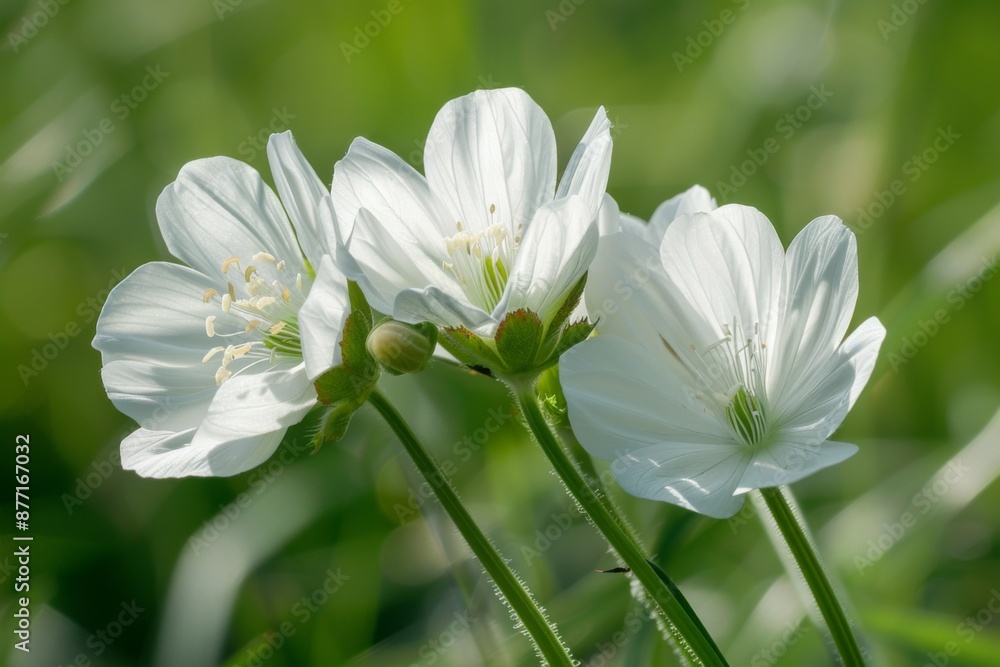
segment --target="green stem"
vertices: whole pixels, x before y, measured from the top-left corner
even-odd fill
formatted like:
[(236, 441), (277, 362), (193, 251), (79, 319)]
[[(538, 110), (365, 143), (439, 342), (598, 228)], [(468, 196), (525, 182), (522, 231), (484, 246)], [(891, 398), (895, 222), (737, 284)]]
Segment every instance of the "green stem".
[(829, 576), (818, 554), (818, 550), (809, 533), (808, 528), (794, 507), (794, 502), (784, 488), (762, 488), (753, 494), (757, 495), (769, 512), (772, 525), (792, 555), (805, 582), (808, 586), (831, 635), (832, 639), (844, 665), (848, 667), (862, 667), (866, 664), (856, 636), (842, 604), (835, 593)]
[(628, 535), (620, 522), (616, 520), (602, 500), (587, 483), (576, 466), (571, 461), (558, 442), (542, 412), (532, 383), (516, 383), (511, 386), (516, 400), (529, 428), (569, 492), (580, 505), (600, 532), (642, 585), (650, 599), (656, 605), (668, 629), (680, 648), (698, 665), (713, 666), (726, 666), (726, 662), (710, 637), (660, 578), (637, 545)]
[(540, 654), (548, 665), (571, 667), (576, 664), (568, 649), (559, 638), (553, 624), (549, 622), (525, 586), (510, 568), (494, 546), (482, 532), (462, 503), (447, 477), (430, 455), (398, 412), (381, 392), (374, 390), (368, 400), (382, 416), (398, 437), (419, 471), (434, 491), (438, 499), (521, 623), (534, 642)]

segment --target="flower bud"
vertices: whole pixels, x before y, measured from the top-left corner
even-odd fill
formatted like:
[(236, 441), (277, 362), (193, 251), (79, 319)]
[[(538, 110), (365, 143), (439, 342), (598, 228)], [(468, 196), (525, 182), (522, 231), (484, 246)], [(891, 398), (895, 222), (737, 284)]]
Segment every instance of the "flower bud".
[(431, 358), (436, 345), (437, 335), (437, 328), (428, 322), (417, 325), (412, 325), (394, 320), (386, 320), (374, 328), (368, 336), (366, 343), (367, 350), (388, 372), (395, 374), (414, 373), (423, 370)]

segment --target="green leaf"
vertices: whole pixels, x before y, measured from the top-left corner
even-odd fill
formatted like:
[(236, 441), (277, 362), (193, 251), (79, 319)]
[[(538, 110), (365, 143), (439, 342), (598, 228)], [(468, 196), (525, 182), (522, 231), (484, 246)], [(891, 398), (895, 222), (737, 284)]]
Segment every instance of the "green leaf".
[(537, 314), (524, 308), (508, 313), (498, 328), (495, 339), (498, 352), (509, 370), (516, 372), (534, 368), (544, 332), (544, 326)]

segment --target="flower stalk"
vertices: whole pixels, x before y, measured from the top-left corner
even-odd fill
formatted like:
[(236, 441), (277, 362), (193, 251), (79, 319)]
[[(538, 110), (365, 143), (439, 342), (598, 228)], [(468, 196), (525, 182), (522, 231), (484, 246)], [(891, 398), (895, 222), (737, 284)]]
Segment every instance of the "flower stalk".
[(569, 492), (580, 505), (598, 530), (640, 583), (678, 646), (695, 664), (716, 667), (728, 664), (715, 644), (702, 625), (662, 580), (620, 521), (609, 511), (608, 507), (586, 481), (560, 445), (544, 416), (532, 383), (513, 383), (510, 388), (530, 430)]
[(369, 401), (390, 426), (460, 532), (532, 640), (545, 665), (570, 667), (577, 664), (559, 637), (555, 627), (546, 617), (527, 589), (475, 522), (463, 504), (446, 476), (395, 408), (377, 388), (369, 395)]
[(820, 559), (817, 547), (787, 487), (771, 487), (752, 492), (752, 498), (759, 509), (764, 510), (762, 519), (768, 525), (774, 541), (778, 547), (783, 543), (794, 559), (800, 575), (810, 590), (843, 664), (848, 667), (864, 667), (866, 663), (857, 638), (844, 606), (835, 593), (828, 571)]

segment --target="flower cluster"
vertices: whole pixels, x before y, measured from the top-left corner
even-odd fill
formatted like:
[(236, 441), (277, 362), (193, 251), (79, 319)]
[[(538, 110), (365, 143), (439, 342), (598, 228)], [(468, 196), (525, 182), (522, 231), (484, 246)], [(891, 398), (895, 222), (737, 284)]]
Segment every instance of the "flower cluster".
[(141, 426), (122, 443), (122, 465), (147, 476), (232, 475), (258, 465), (274, 452), (287, 430), (317, 406), (326, 410), (317, 442), (341, 436), (352, 414), (366, 401), (382, 371), (410, 372), (422, 369), (437, 344), (456, 359), (518, 386), (536, 381), (541, 370), (558, 363), (572, 428), (590, 454), (610, 461), (618, 482), (629, 492), (721, 518), (737, 512), (746, 491), (789, 483), (850, 456), (857, 447), (829, 441), (868, 380), (885, 331), (875, 317), (845, 338), (859, 290), (855, 236), (834, 216), (813, 220), (785, 251), (771, 223), (753, 207), (717, 204), (699, 185), (659, 205), (648, 222), (626, 214), (606, 192), (612, 153), (611, 123), (601, 107), (557, 180), (556, 138), (546, 113), (520, 89), (478, 91), (445, 104), (429, 128), (422, 175), (389, 150), (359, 137), (335, 167), (328, 189), (287, 133), (271, 136), (268, 155), (277, 195), (249, 165), (221, 157), (190, 162), (161, 194), (155, 210), (167, 248), (182, 264), (155, 262), (140, 267), (114, 290), (101, 313), (94, 345), (102, 353), (104, 386), (115, 405)]

